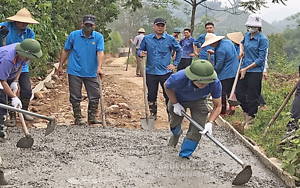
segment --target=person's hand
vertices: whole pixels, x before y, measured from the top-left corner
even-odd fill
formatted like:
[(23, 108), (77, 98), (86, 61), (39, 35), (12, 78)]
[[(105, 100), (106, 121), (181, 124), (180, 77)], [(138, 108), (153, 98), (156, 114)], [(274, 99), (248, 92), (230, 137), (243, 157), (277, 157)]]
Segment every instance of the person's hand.
[(184, 107), (179, 103), (175, 103), (174, 105), (173, 103), (173, 108), (174, 106), (173, 111), (174, 113), (180, 116), (183, 116), (181, 112), (181, 111), (185, 111)]
[(190, 53), (189, 55), (190, 57), (194, 57), (196, 55), (194, 53)]
[(240, 52), (238, 56), (239, 59), (244, 57), (244, 51), (240, 50)]
[(20, 100), (16, 95), (15, 97), (11, 98), (12, 100), (12, 106), (16, 108), (18, 108), (18, 105), (21, 109), (22, 108), (22, 104)]
[(3, 39), (4, 38), (8, 35), (9, 31), (7, 27), (3, 25), (2, 25), (0, 29)]
[(197, 57), (199, 57), (199, 53), (195, 52), (194, 51), (194, 55)]
[(17, 81), (13, 81), (10, 85), (11, 90), (16, 91), (14, 92), (18, 91), (18, 82)]
[(208, 49), (207, 52), (207, 53), (214, 54), (214, 51), (212, 49)]
[(172, 71), (176, 69), (176, 66), (172, 64), (171, 64), (167, 66), (167, 69)]
[(207, 122), (205, 125), (205, 126), (204, 130), (199, 133), (203, 134), (206, 134), (208, 132), (211, 136), (212, 134), (212, 122)]
[(240, 72), (241, 76), (240, 79), (243, 79), (245, 76), (247, 70), (244, 68), (245, 69), (241, 69)]
[(141, 51), (140, 54), (141, 57), (145, 57), (147, 55), (147, 51)]
[(97, 68), (97, 75), (99, 75), (102, 80), (103, 73), (104, 74), (102, 69), (101, 68)]
[(59, 66), (56, 73), (59, 77), (60, 76), (63, 74), (63, 69), (61, 65), (59, 65)]
[(128, 40), (131, 42), (129, 43), (133, 43), (133, 39)]
[(266, 80), (268, 79), (268, 75), (267, 72), (263, 72), (263, 79)]

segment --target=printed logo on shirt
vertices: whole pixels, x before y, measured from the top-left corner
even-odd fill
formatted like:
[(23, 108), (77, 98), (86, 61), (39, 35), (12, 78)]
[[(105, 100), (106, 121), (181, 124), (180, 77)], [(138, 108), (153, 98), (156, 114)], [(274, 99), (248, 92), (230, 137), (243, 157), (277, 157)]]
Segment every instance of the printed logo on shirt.
[(24, 36), (22, 34), (21, 38), (24, 39)]
[(95, 42), (92, 42), (93, 45), (95, 45)]

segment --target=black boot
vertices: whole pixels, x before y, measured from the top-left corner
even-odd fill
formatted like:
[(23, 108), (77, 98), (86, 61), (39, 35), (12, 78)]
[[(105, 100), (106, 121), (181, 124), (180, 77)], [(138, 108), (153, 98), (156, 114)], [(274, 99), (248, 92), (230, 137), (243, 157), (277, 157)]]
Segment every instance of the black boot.
[(157, 117), (157, 101), (153, 101), (155, 102), (148, 102), (150, 113), (150, 118), (154, 118), (156, 121)]
[(6, 122), (6, 126), (11, 127), (15, 127), (16, 125), (16, 112), (12, 111), (9, 111), (9, 115), (10, 119), (7, 121)]
[(98, 104), (100, 103), (96, 102), (89, 102), (88, 109), (88, 123), (91, 124), (101, 124), (102, 122), (96, 119), (96, 117), (98, 110)]
[(80, 103), (72, 103), (73, 111), (75, 120), (75, 124), (78, 125), (86, 125), (84, 121), (82, 119), (81, 114)]
[[(28, 111), (28, 107), (30, 102), (30, 99), (21, 98), (22, 105), (22, 109)], [(24, 119), (27, 121), (33, 121), (34, 120), (33, 117), (29, 116), (31, 115), (23, 114)]]
[(5, 123), (5, 119), (3, 115), (0, 115), (0, 142), (5, 142), (7, 136)]

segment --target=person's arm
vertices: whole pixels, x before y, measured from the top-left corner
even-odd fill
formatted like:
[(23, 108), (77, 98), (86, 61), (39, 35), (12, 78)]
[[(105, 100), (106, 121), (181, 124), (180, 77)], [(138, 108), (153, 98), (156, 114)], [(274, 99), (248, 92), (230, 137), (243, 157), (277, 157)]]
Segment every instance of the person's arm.
[(215, 98), (217, 99), (213, 98), (212, 100), (213, 104), (213, 108), (208, 119), (208, 122), (212, 122), (216, 120), (216, 119), (219, 115), (221, 113), (222, 105), (221, 101), (221, 97), (219, 98)]
[(147, 49), (146, 44), (145, 37), (144, 37), (141, 43), (137, 53), (139, 57), (145, 57), (147, 54)]
[(173, 89), (168, 89), (166, 85), (167, 84), (167, 80), (164, 84), (165, 91), (171, 103), (174, 104), (178, 103), (175, 93), (175, 90)]
[(10, 87), (5, 80), (0, 80), (1, 84), (3, 88), (3, 91), (11, 98), (16, 97), (16, 96), (12, 91), (10, 88)]
[(97, 70), (97, 75), (100, 75), (101, 78), (103, 74), (102, 66), (104, 58), (104, 51), (100, 51), (98, 52), (97, 53), (97, 61), (98, 65)]
[(214, 68), (217, 74), (219, 74), (224, 67), (225, 63), (225, 52), (223, 51), (216, 51), (215, 53), (216, 61), (214, 65)]
[(67, 50), (63, 49), (61, 54), (60, 59), (59, 66), (57, 71), (57, 75), (60, 76), (63, 74), (63, 65), (66, 60), (68, 57), (70, 53), (70, 50)]

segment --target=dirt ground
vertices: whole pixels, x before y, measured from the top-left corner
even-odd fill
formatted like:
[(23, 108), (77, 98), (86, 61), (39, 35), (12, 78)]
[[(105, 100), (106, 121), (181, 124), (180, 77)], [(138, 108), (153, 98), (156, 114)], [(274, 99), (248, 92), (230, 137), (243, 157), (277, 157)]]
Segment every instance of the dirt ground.
[[(8, 143), (1, 145), (0, 153), (4, 162), (4, 169), (9, 185), (4, 187), (206, 187), (232, 187), (231, 183), (235, 177), (243, 168), (207, 138), (203, 138), (190, 160), (178, 158), (178, 153), (180, 149), (180, 143), (176, 148), (168, 147), (167, 142), (171, 135), (168, 126), (165, 108), (161, 90), (158, 96), (158, 119), (155, 123), (155, 130), (151, 131), (142, 130), (140, 126), (140, 118), (144, 117), (144, 110), (142, 77), (135, 77), (135, 68), (130, 66), (125, 72), (126, 58), (111, 58), (106, 60), (103, 67), (105, 74), (103, 78), (103, 90), (108, 128), (104, 129), (101, 124), (93, 126), (81, 126), (73, 125), (72, 109), (69, 101), (67, 81), (66, 75), (58, 79), (53, 76), (53, 89), (48, 89), (43, 91), (44, 98), (32, 100), (30, 110), (45, 115), (55, 117), (58, 125), (53, 133), (46, 137), (42, 128), (46, 127), (47, 121), (36, 118), (33, 123), (28, 123), (30, 133), (35, 141), (31, 149), (21, 149), (16, 147), (16, 142), (23, 137), (21, 128), (8, 128)], [(286, 187), (279, 178), (267, 169), (263, 165), (253, 153), (235, 138), (234, 134), (226, 128), (215, 126), (213, 130), (213, 135), (230, 150), (248, 164), (252, 165), (253, 175), (248, 183), (244, 187)], [(88, 101), (83, 89), (82, 107), (85, 118)], [(189, 124), (185, 120), (184, 126), (185, 130)], [(179, 143), (183, 141), (181, 136)]]

